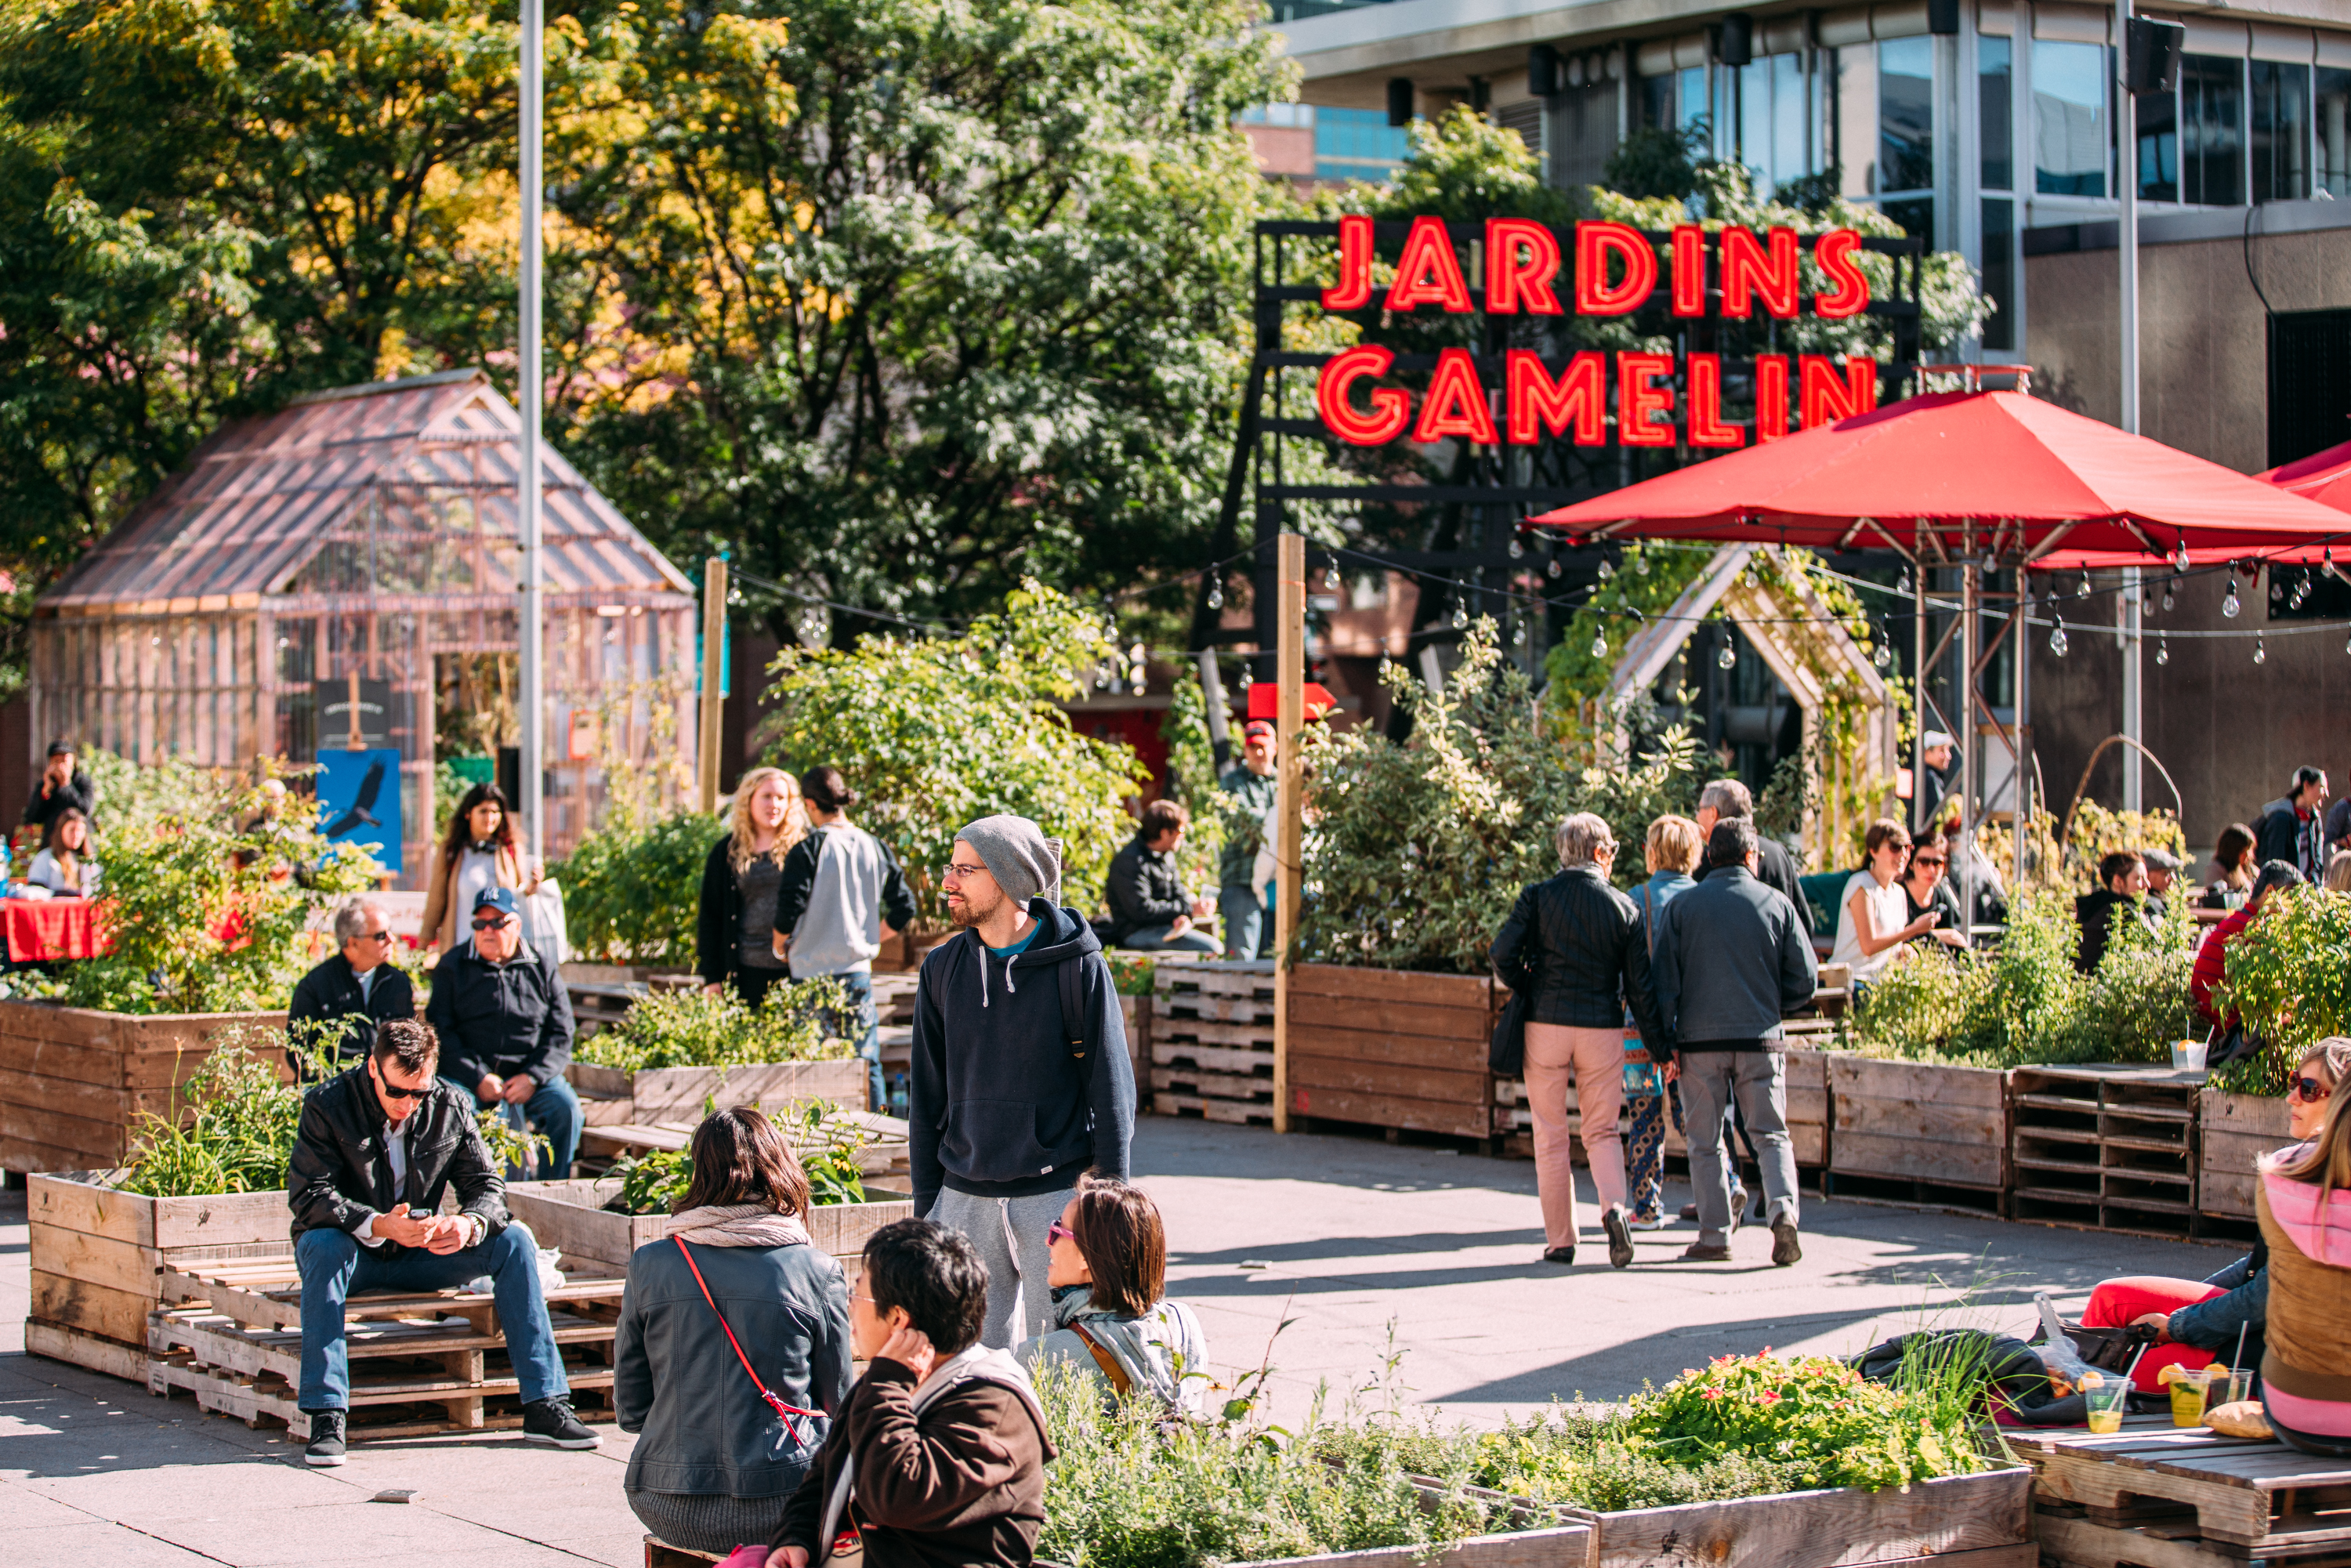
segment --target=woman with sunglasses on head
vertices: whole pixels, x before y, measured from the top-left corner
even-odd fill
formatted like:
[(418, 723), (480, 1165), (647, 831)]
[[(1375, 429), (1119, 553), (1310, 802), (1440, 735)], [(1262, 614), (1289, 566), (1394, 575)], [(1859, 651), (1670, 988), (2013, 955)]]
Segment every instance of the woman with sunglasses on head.
[(1049, 1286), (1056, 1329), (1017, 1345), (1014, 1357), (1033, 1374), (1043, 1362), (1059, 1361), (1077, 1367), (1102, 1385), (1111, 1404), (1129, 1396), (1146, 1396), (1161, 1405), (1204, 1414), (1208, 1387), (1205, 1337), (1192, 1309), (1165, 1297), (1166, 1249), (1164, 1224), (1155, 1203), (1142, 1189), (1117, 1179), (1088, 1175), (1049, 1229)]
[[(2239, 1366), (2257, 1366), (2262, 1351), (2271, 1281), (2268, 1265), (2271, 1245), (2258, 1240), (2251, 1253), (2201, 1282), (2151, 1276), (2112, 1279), (2095, 1286), (2081, 1320), (2085, 1327), (2112, 1327), (2135, 1323), (2156, 1331), (2157, 1342), (2141, 1358), (2133, 1381), (2143, 1391), (2157, 1392), (2161, 1367), (2175, 1364), (2191, 1371), (2233, 1355), (2242, 1328), (2246, 1349)], [(2351, 1039), (2333, 1036), (2312, 1046), (2289, 1078), (2286, 1094), (2290, 1136), (2301, 1145), (2321, 1134), (2337, 1090), (2351, 1072)]]
[(619, 1427), (638, 1436), (622, 1482), (630, 1506), (652, 1533), (676, 1548), (722, 1554), (775, 1534), (849, 1387), (852, 1373), (848, 1286), (839, 1262), (812, 1243), (805, 1221), (810, 1186), (782, 1133), (759, 1110), (737, 1107), (707, 1117), (692, 1136), (692, 1178), (674, 1207), (674, 1236), (639, 1248), (631, 1260), (614, 1349), (614, 1404)]
[(458, 925), (485, 890), (502, 887), (514, 891), (519, 902), (537, 891), (543, 878), (537, 863), (523, 853), (504, 792), (493, 782), (474, 785), (461, 799), (433, 859), (422, 924), (425, 939), (445, 956), (465, 939)]
[(1866, 865), (1849, 878), (1839, 900), (1837, 930), (1829, 963), (1847, 965), (1857, 993), (1895, 960), (1904, 945), (1935, 928), (1934, 916), (1907, 915), (1908, 903), (1897, 881), (1908, 859), (1912, 843), (1907, 831), (1899, 821), (1883, 818), (1872, 823), (1865, 833)]

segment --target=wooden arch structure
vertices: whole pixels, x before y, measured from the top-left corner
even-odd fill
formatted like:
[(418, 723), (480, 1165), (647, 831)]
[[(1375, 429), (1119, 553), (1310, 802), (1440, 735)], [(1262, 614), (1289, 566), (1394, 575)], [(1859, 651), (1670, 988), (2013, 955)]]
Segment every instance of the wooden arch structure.
[[(1698, 576), (1665, 612), (1652, 618), (1629, 639), (1609, 681), (1607, 699), (1614, 712), (1619, 700), (1646, 690), (1663, 674), (1699, 624), (1718, 612), (1736, 625), (1802, 709), (1804, 750), (1815, 759), (1817, 797), (1828, 809), (1807, 812), (1802, 833), (1806, 866), (1823, 869), (1842, 861), (1841, 847), (1877, 812), (1856, 812), (1846, 803), (1882, 784), (1880, 799), (1890, 798), (1900, 760), (1898, 715), (1884, 677), (1828, 605), (1809, 589), (1794, 591), (1749, 573), (1751, 557), (1769, 547), (1740, 544), (1720, 547)], [(1861, 734), (1852, 749), (1827, 755), (1819, 744), (1822, 717), (1836, 686), (1848, 685), (1863, 709)]]

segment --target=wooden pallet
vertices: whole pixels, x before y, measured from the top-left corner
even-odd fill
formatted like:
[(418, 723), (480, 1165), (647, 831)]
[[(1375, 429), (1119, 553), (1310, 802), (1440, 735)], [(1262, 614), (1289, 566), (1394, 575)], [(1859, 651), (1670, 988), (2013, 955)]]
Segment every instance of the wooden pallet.
[(1154, 1091), (1153, 1108), (1161, 1114), (1200, 1117), (1207, 1120), (1235, 1124), (1271, 1125), (1273, 1108), (1270, 1103), (1262, 1105), (1168, 1091)]
[(1228, 1123), (1270, 1122), (1274, 1057), (1273, 966), (1269, 962), (1170, 961), (1164, 957), (1155, 965), (1140, 1086), (1149, 1089), (1149, 1108), (1164, 1114), (1196, 1114)]
[(2010, 1079), (2013, 1216), (2019, 1219), (2148, 1235), (2186, 1237), (2197, 1231), (2199, 1098), (2202, 1076), (2145, 1065), (2091, 1064), (2015, 1069)]
[[(2033, 1529), (2048, 1568), (2250, 1568), (2244, 1549), (2203, 1540), (2192, 1521), (2166, 1520), (2126, 1527), (2097, 1523), (2079, 1506), (2042, 1500), (2035, 1503)], [(2293, 1568), (2351, 1568), (2351, 1549), (2262, 1561), (2291, 1564)]]
[(1196, 1069), (1177, 1067), (1153, 1068), (1149, 1080), (1155, 1095), (1162, 1092), (1219, 1099), (1238, 1103), (1271, 1107), (1274, 1089), (1270, 1076), (1202, 1071)]
[[(519, 1383), (509, 1369), (490, 1360), (505, 1353), (492, 1297), (474, 1292), (385, 1292), (355, 1295), (346, 1305), (346, 1346), (351, 1367), (350, 1404), (355, 1413), (395, 1406), (368, 1419), (364, 1437), (472, 1429), (518, 1420)], [(187, 1390), (204, 1408), (257, 1424), (266, 1416), (306, 1437), (308, 1424), (296, 1401), (300, 1359), (300, 1289), (282, 1266), (249, 1265), (226, 1269), (163, 1270), (161, 1291), (171, 1305), (150, 1315), (145, 1379), (152, 1393)], [(609, 1391), (612, 1381), (612, 1349), (624, 1280), (573, 1279), (546, 1294), (556, 1344), (570, 1349), (565, 1371), (575, 1393)]]
[(2036, 1471), (2036, 1495), (2046, 1501), (2080, 1508), (2089, 1522), (2115, 1530), (2194, 1529), (2196, 1538), (2232, 1557), (2306, 1559), (2351, 1552), (2351, 1461), (2305, 1455), (2277, 1443), (2228, 1439), (2205, 1429), (2172, 1429), (2155, 1419), (2112, 1436), (2095, 1437), (2071, 1431), (2033, 1433), (2016, 1445)]

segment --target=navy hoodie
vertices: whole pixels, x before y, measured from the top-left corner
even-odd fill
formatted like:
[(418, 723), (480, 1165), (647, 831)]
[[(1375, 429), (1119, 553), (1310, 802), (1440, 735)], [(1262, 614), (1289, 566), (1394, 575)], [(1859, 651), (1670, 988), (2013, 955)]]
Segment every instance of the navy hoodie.
[[(1089, 1168), (1123, 1179), (1127, 1175), (1136, 1092), (1119, 1003), (1098, 936), (1079, 915), (1038, 897), (1028, 910), (1039, 927), (1028, 946), (1008, 959), (990, 952), (969, 927), (932, 950), (921, 967), (913, 1030), (910, 1099), (910, 1160), (915, 1213), (927, 1214), (943, 1186), (974, 1196), (1008, 1198), (1070, 1189)], [(1079, 963), (1085, 1056), (1076, 1060), (1063, 1024), (1060, 964), (1073, 957)]]

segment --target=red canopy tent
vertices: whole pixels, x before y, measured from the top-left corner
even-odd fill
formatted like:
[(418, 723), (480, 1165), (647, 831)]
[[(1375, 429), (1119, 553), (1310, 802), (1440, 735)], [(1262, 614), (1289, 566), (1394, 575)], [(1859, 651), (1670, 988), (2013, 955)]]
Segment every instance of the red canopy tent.
[[(1973, 802), (1976, 716), (1991, 717), (1979, 680), (2002, 639), (2021, 633), (2027, 616), (2014, 613), (1980, 652), (1976, 629), (1984, 570), (2019, 568), (2018, 598), (2028, 598), (2022, 571), (2160, 564), (2185, 552), (2210, 561), (2287, 551), (2311, 559), (2336, 542), (2351, 542), (2351, 518), (2317, 502), (2015, 392), (1931, 392), (1694, 465), (1531, 518), (1583, 539), (1635, 538), (1894, 549), (1918, 570), (1918, 669), (1928, 668), (1958, 635), (1967, 675), (1959, 724), (1942, 720), (1959, 742), (1960, 800)], [(1961, 613), (1930, 654), (1925, 646), (1926, 567), (1958, 568), (1961, 578)], [(2020, 859), (2029, 798), (2029, 774), (2013, 738), (1994, 724), (2016, 760)], [(2029, 660), (2018, 658), (2018, 734), (2029, 712)]]
[(2272, 468), (2254, 476), (2260, 480), (2337, 510), (2351, 512), (2351, 442), (2346, 442), (2297, 461)]

